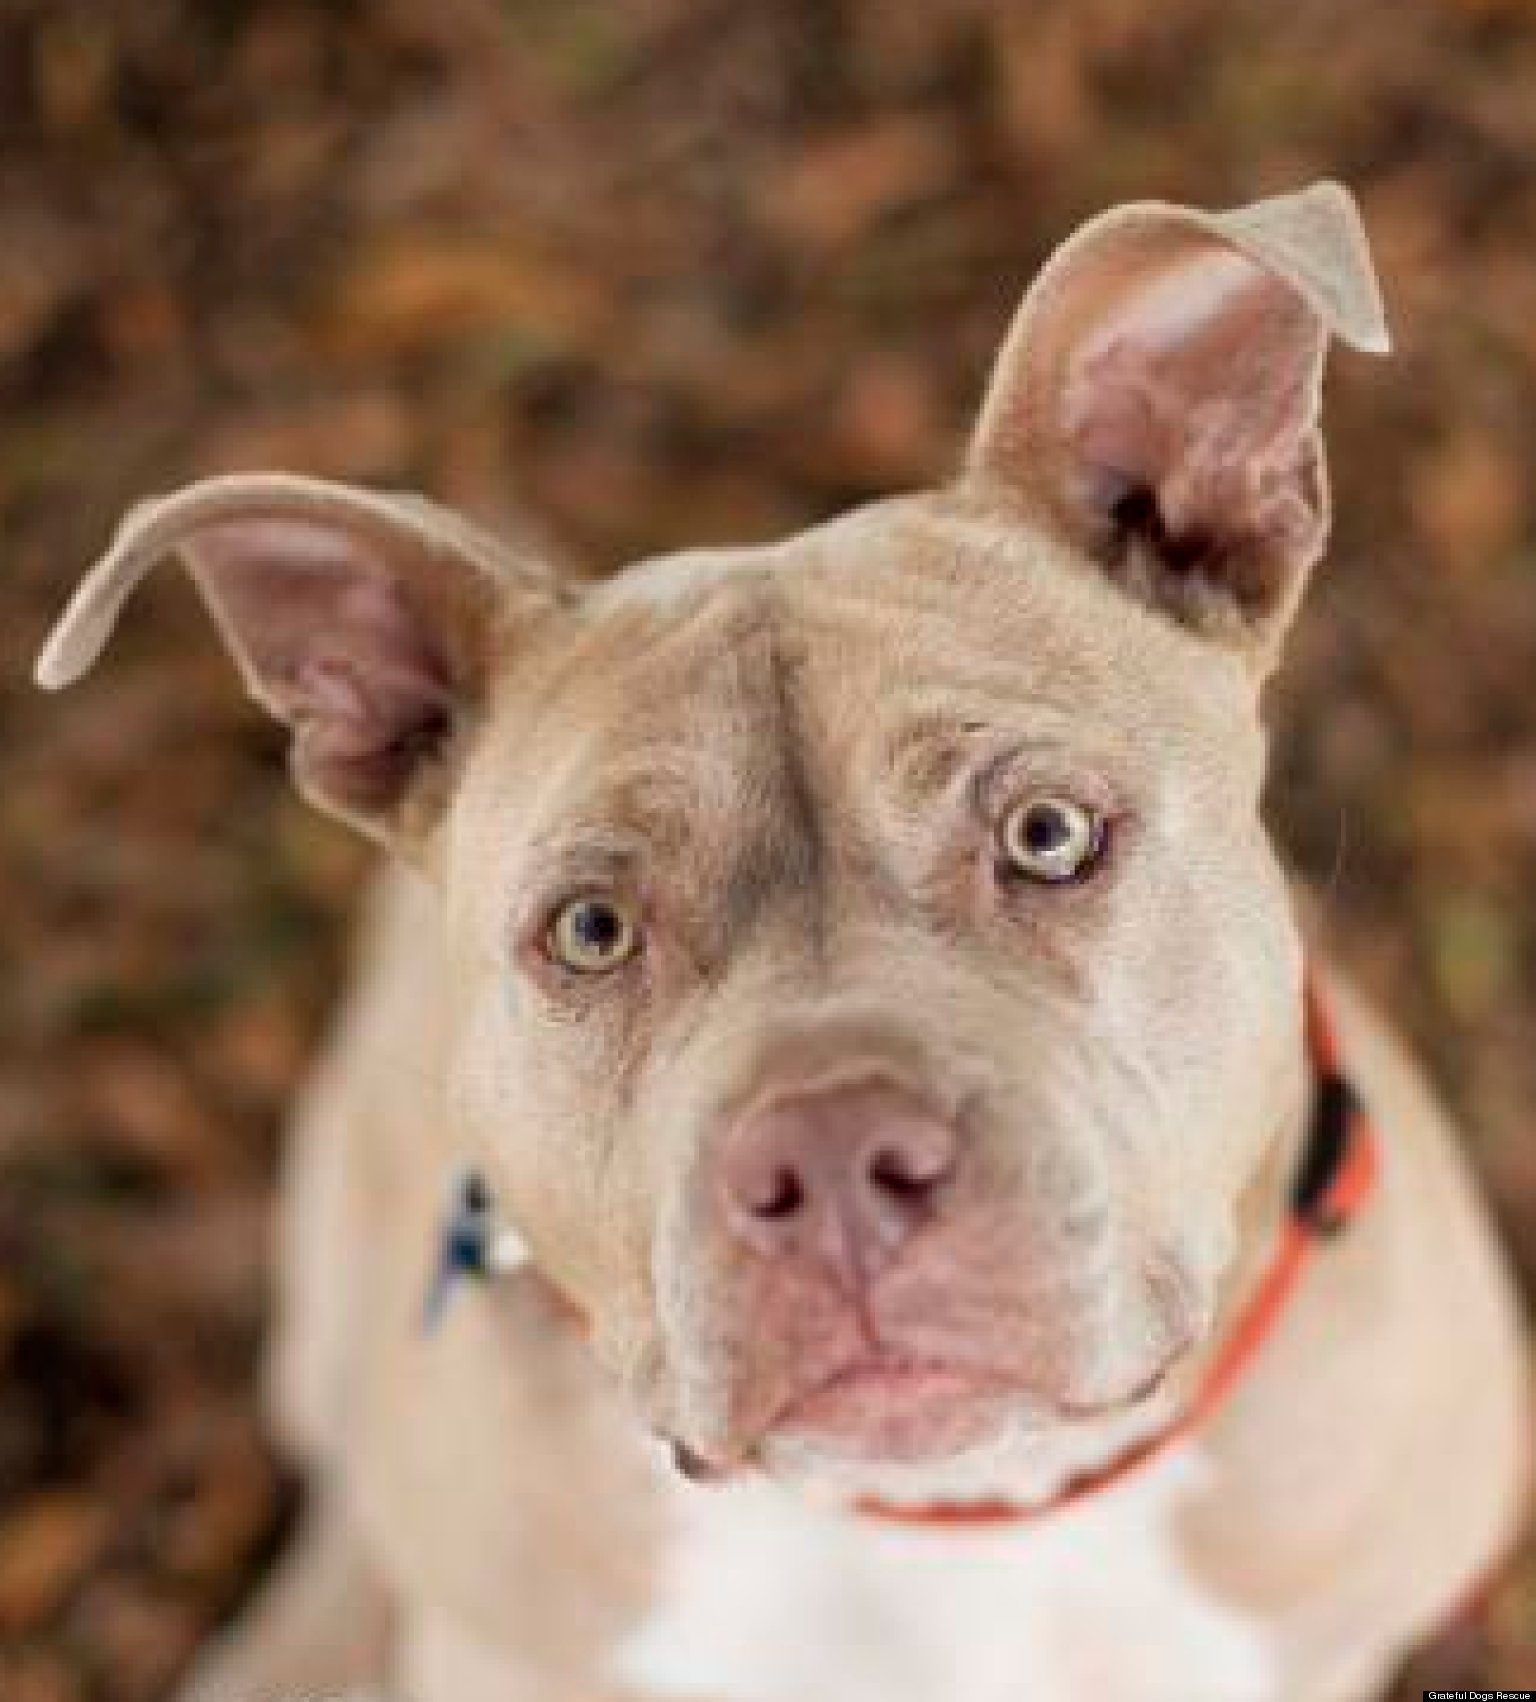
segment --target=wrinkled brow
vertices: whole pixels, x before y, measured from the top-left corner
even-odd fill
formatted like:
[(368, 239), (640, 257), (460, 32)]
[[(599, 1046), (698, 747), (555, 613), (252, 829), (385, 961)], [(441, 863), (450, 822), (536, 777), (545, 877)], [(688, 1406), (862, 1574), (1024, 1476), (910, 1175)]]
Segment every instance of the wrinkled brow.
[(718, 765), (701, 760), (695, 754), (659, 743), (607, 763), (576, 797), (562, 804), (558, 818), (539, 831), (529, 845), (534, 855), (548, 858), (589, 853), (620, 858), (675, 853), (698, 832), (700, 821), (723, 814), (731, 808), (732, 778)]
[(532, 871), (600, 884), (632, 877), (639, 866), (654, 855), (650, 840), (643, 834), (595, 823), (565, 824), (560, 829), (529, 842), (528, 857)]
[(818, 849), (825, 826), (801, 765), (797, 730), (782, 693), (770, 689), (736, 725), (746, 737), (687, 746), (658, 739), (619, 755), (560, 807), (559, 815), (530, 836), (526, 848), (528, 878), (545, 888), (563, 883), (626, 884), (672, 890), (674, 901), (714, 935), (719, 950), (739, 942), (760, 918), (787, 900), (814, 903), (820, 875)]
[(973, 756), (990, 728), (981, 719), (962, 719), (953, 712), (932, 710), (899, 723), (880, 739), (875, 758), (880, 773), (888, 775), (903, 802), (920, 805), (944, 791)]

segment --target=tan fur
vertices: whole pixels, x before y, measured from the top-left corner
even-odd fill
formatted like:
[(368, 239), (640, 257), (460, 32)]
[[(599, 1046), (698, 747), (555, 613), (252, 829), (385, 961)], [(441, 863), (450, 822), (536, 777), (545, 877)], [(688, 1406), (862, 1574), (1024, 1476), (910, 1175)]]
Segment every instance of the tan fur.
[[(413, 862), (379, 889), (354, 1002), (305, 1102), (288, 1160), (274, 1404), (282, 1431), (330, 1487), (313, 1566), (335, 1620), (365, 1609), (394, 1627), (388, 1675), (413, 1702), (542, 1702), (609, 1691), (609, 1657), (653, 1611), (676, 1541), (676, 1491), (650, 1430), (724, 1467), (765, 1468), (787, 1495), (1005, 1493), (1036, 1500), (1179, 1409), (1272, 1249), (1308, 1108), (1299, 1004), (1305, 950), (1257, 809), (1265, 759), (1258, 693), (1328, 521), (1315, 408), (1326, 336), (1384, 348), (1379, 302), (1348, 197), (1331, 186), (1222, 217), (1150, 205), (1096, 221), (1046, 270), (1003, 354), (965, 475), (950, 489), (879, 504), (777, 545), (644, 562), (579, 596), (426, 510), (280, 480), (218, 493), (220, 546), (208, 548), (196, 491), (133, 523), (47, 656), (50, 684), (80, 672), (151, 554), (187, 549), (258, 691), (320, 755), (309, 789)], [(1380, 1197), (1318, 1265), (1243, 1385), (1198, 1441), (1205, 1474), (1167, 1522), (1171, 1556), (1221, 1609), (1261, 1627), (1283, 1702), (1362, 1702), (1511, 1536), (1526, 1469), (1520, 1344), (1510, 1292), (1446, 1124), (1375, 1019), (1331, 976), (1348, 1061), (1386, 1136)], [(802, 1270), (763, 1271), (723, 1229), (707, 1181), (721, 1129), (770, 1088), (818, 1083), (857, 1066), (919, 1089), (964, 1132), (965, 1165), (920, 1260), (886, 1280), (872, 1308), (915, 1351), (957, 1340), (1020, 1373), (996, 1433), (920, 1460), (860, 1458), (774, 1431), (782, 1391), (831, 1352), (837, 1309)], [(532, 1276), (462, 1294), (434, 1337), (416, 1328), (447, 1178), (464, 1159), (481, 1165), (545, 1277), (592, 1321), (586, 1342)], [(992, 836), (1011, 800), (1063, 790), (1113, 818), (1107, 869), (1079, 887), (1025, 892), (994, 882)], [(198, 1702), (236, 1702), (342, 1669), (299, 1590), (278, 1591), (243, 1645), (196, 1681)], [(596, 884), (632, 899), (647, 931), (644, 955), (609, 978), (562, 975), (540, 953), (545, 918), (559, 895)], [(361, 591), (334, 601), (331, 624), (262, 617), (262, 599), (324, 594), (279, 526), (293, 501)], [(1115, 500), (1144, 485), (1156, 525), (1127, 538)], [(1074, 1689), (1038, 1702), (1084, 1702), (1098, 1658), (1085, 1633)]]

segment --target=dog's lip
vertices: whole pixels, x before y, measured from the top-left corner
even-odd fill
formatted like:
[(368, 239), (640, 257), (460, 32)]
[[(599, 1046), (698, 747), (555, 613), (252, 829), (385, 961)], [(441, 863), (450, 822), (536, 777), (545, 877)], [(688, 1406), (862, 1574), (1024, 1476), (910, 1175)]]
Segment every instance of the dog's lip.
[(851, 1357), (788, 1394), (752, 1435), (739, 1435), (734, 1446), (706, 1449), (661, 1432), (678, 1472), (700, 1484), (731, 1481), (760, 1462), (760, 1449), (776, 1434), (869, 1442), (869, 1410), (876, 1402), (887, 1405), (888, 1415), (911, 1417), (916, 1407), (970, 1421), (979, 1435), (1002, 1402), (1027, 1399), (1041, 1422), (1070, 1426), (1123, 1417), (1145, 1406), (1162, 1392), (1180, 1356), (1175, 1353), (1124, 1393), (1090, 1401), (1045, 1397), (1036, 1383), (1017, 1371), (934, 1356), (879, 1349)]
[(1162, 1391), (1179, 1356), (1174, 1353), (1126, 1391), (1092, 1401), (1045, 1395), (1036, 1381), (1017, 1370), (895, 1350), (877, 1350), (856, 1356), (788, 1395), (763, 1428), (763, 1433), (855, 1430), (867, 1403), (890, 1401), (892, 1406), (979, 1410), (1009, 1399), (1026, 1399), (1054, 1423), (1075, 1424), (1119, 1418), (1146, 1405)]
[(1174, 1364), (1179, 1356), (1175, 1354), (1170, 1356), (1126, 1392), (1095, 1401), (1076, 1401), (1064, 1399), (1057, 1402), (1056, 1407), (1062, 1417), (1071, 1420), (1085, 1421), (1116, 1417), (1142, 1405), (1159, 1393), (1170, 1376)]
[(868, 1400), (887, 1399), (905, 1404), (920, 1403), (969, 1402), (1021, 1393), (1025, 1386), (1019, 1376), (990, 1367), (966, 1365), (943, 1357), (882, 1349), (859, 1354), (787, 1396), (765, 1427), (766, 1431), (820, 1427), (822, 1421), (832, 1421), (835, 1427), (846, 1411)]

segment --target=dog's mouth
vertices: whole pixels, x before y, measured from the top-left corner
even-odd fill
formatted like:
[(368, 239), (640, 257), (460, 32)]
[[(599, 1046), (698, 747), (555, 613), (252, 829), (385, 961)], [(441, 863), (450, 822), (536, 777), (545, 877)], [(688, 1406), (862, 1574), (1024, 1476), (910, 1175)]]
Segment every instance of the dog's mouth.
[(1021, 1392), (1018, 1379), (1000, 1371), (962, 1366), (942, 1359), (913, 1356), (893, 1350), (876, 1350), (859, 1355), (785, 1400), (766, 1428), (766, 1435), (808, 1440), (850, 1456), (896, 1462), (938, 1458), (978, 1444), (995, 1431)]
[(1157, 1361), (1114, 1387), (1075, 1391), (1047, 1386), (1039, 1368), (948, 1353), (940, 1343), (926, 1349), (869, 1339), (809, 1364), (781, 1384), (774, 1398), (708, 1440), (662, 1423), (655, 1427), (681, 1474), (704, 1485), (759, 1471), (792, 1483), (817, 1481), (905, 1486), (922, 1483), (971, 1482), (977, 1471), (1011, 1473), (1025, 1483), (1096, 1468), (1116, 1447), (1135, 1444), (1167, 1422), (1182, 1402), (1198, 1359), (1187, 1338), (1170, 1344)]
[(1029, 1378), (1007, 1369), (882, 1349), (863, 1352), (786, 1398), (763, 1430), (763, 1443), (781, 1439), (809, 1444), (852, 1461), (894, 1465), (938, 1462), (990, 1443), (1006, 1430), (1017, 1430), (1024, 1413), (1043, 1429), (1068, 1430), (1126, 1416), (1147, 1405), (1162, 1390), (1179, 1355), (1173, 1355), (1127, 1390), (1101, 1400), (1043, 1399)]
[(965, 1472), (986, 1459), (1029, 1474), (1049, 1460), (1093, 1454), (1106, 1438), (1141, 1430), (1179, 1401), (1205, 1337), (1205, 1320), (1193, 1302), (1175, 1307), (1127, 1260), (1110, 1289), (1100, 1267), (1014, 1271), (989, 1220), (971, 1214), (963, 1247), (935, 1237), (919, 1244), (918, 1255), (852, 1295), (803, 1273), (757, 1272), (689, 1318), (658, 1363), (656, 1430), (684, 1443), (693, 1475), (717, 1477), (760, 1468), (785, 1479), (863, 1481), (908, 1466)]

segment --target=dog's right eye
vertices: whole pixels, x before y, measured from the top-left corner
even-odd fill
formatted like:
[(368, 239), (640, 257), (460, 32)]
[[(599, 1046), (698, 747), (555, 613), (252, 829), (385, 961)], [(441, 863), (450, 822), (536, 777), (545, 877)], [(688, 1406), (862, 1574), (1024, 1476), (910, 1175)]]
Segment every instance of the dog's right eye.
[(1057, 794), (1043, 794), (1026, 799), (1009, 811), (1001, 826), (1001, 849), (1010, 872), (1043, 885), (1061, 885), (1080, 880), (1094, 867), (1104, 846), (1104, 824), (1093, 812), (1071, 799)]
[(546, 933), (546, 950), (551, 959), (563, 967), (579, 973), (599, 973), (615, 969), (635, 955), (639, 944), (639, 925), (630, 907), (615, 899), (588, 895), (567, 901), (554, 913)]

